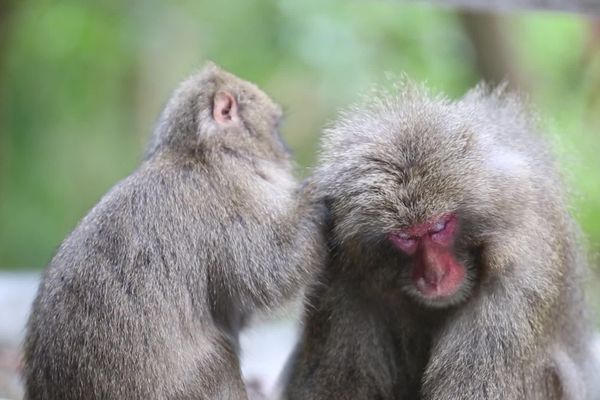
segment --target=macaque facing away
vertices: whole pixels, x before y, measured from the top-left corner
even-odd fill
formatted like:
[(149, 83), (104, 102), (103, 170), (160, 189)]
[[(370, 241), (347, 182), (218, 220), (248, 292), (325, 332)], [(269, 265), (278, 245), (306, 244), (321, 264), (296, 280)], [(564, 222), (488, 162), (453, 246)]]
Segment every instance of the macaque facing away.
[(568, 212), (562, 183), (547, 148), (536, 134), (535, 120), (517, 96), (479, 86), (457, 102), (429, 94), (425, 88), (405, 83), (391, 91), (377, 91), (363, 104), (347, 109), (324, 135), (320, 165), (314, 177), (317, 193), (328, 204), (330, 257), (323, 280), (308, 293), (304, 332), (283, 376), (282, 397), (289, 400), (318, 399), (529, 400), (590, 399), (599, 394), (600, 374), (590, 359), (591, 327), (580, 281), (586, 267), (577, 228)]
[(299, 291), (319, 265), (318, 219), (308, 190), (301, 192), (292, 174), (292, 164), (277, 131), (281, 109), (257, 87), (210, 64), (199, 73), (184, 81), (171, 97), (157, 125), (146, 156), (140, 167), (106, 194), (62, 244), (46, 270), (31, 312), (24, 348), (26, 399), (39, 399), (247, 399), (239, 367), (238, 333), (253, 310), (272, 310)]

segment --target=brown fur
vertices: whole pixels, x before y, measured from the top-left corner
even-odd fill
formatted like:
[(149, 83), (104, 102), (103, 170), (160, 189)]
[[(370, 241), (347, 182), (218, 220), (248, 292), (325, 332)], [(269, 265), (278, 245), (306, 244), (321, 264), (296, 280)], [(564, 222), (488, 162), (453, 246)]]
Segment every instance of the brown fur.
[[(320, 164), (314, 178), (320, 195), (326, 200), (330, 211), (330, 257), (323, 282), (309, 294), (303, 335), (284, 373), (283, 399), (319, 399), (534, 400), (587, 399), (596, 394), (587, 389), (599, 376), (592, 376), (588, 367), (591, 333), (580, 282), (585, 266), (576, 227), (566, 208), (563, 188), (548, 150), (537, 135), (534, 118), (517, 96), (479, 86), (457, 102), (430, 94), (420, 86), (404, 84), (390, 92), (378, 91), (365, 102), (342, 113), (332, 127), (326, 130)], [(456, 212), (461, 223), (454, 249), (455, 256), (467, 269), (466, 285), (447, 304), (434, 304), (416, 295), (409, 275), (411, 259), (390, 245), (387, 234), (446, 212)]]
[[(162, 114), (145, 159), (140, 167), (106, 194), (62, 244), (44, 274), (27, 328), (24, 373), (27, 399), (247, 399), (239, 367), (237, 334), (254, 310), (270, 310), (297, 293), (319, 265), (318, 217), (310, 196), (302, 194), (292, 174), (291, 161), (276, 131), (281, 109), (257, 87), (211, 65), (180, 84)], [(217, 124), (213, 100), (220, 91), (236, 101), (234, 120)]]

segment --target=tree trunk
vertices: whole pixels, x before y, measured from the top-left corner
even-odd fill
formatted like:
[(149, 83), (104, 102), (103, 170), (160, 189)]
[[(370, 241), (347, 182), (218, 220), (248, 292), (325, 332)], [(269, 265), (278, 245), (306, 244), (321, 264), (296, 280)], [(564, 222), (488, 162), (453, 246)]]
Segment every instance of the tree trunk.
[(489, 13), (483, 13), (468, 11), (461, 11), (459, 14), (462, 25), (473, 46), (477, 68), (482, 78), (487, 82), (493, 84), (497, 84), (506, 80), (510, 87), (522, 89), (526, 89), (524, 80), (516, 62), (514, 52), (507, 37), (507, 30), (504, 24), (502, 17)]

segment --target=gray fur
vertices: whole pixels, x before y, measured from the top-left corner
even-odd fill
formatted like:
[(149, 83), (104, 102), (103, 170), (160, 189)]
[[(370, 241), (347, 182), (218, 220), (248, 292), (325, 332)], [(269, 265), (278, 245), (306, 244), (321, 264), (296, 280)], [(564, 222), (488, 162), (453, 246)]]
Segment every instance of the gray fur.
[[(319, 265), (318, 217), (307, 190), (303, 195), (292, 175), (292, 166), (276, 128), (281, 109), (256, 87), (210, 64), (177, 88), (160, 119), (143, 164), (106, 194), (66, 239), (47, 268), (32, 309), (24, 347), (26, 399), (243, 399), (247, 398), (240, 371), (238, 355), (238, 333), (253, 310), (271, 310), (298, 292)], [(218, 90), (226, 90), (237, 99), (241, 124), (222, 127), (212, 118), (212, 99)]]
[[(600, 379), (584, 366), (590, 363), (591, 328), (580, 282), (586, 268), (577, 229), (566, 208), (563, 186), (546, 145), (539, 138), (535, 119), (516, 95), (479, 86), (457, 101), (431, 95), (425, 88), (405, 82), (390, 91), (378, 90), (360, 104), (345, 110), (325, 133), (319, 167), (314, 177), (318, 194), (326, 200), (331, 215), (329, 239), (330, 255), (323, 282), (309, 293), (303, 335), (284, 373), (282, 394), (284, 399), (330, 399), (517, 400), (591, 399), (591, 383)], [(386, 234), (446, 212), (456, 212), (461, 224), (454, 250), (457, 258), (467, 267), (467, 283), (448, 304), (431, 304), (416, 295), (409, 276), (411, 260), (390, 245)]]

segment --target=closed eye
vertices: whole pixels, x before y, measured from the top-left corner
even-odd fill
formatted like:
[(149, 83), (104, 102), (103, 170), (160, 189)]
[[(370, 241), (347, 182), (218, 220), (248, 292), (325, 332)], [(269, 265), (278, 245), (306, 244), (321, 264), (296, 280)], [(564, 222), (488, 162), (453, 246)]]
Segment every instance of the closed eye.
[(393, 245), (402, 251), (410, 255), (414, 253), (417, 247), (418, 242), (418, 238), (409, 235), (404, 232), (398, 232), (393, 234), (391, 233), (389, 237)]
[(446, 220), (441, 220), (437, 222), (430, 228), (429, 233), (431, 234), (435, 234), (441, 232), (446, 228), (448, 221)]

